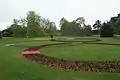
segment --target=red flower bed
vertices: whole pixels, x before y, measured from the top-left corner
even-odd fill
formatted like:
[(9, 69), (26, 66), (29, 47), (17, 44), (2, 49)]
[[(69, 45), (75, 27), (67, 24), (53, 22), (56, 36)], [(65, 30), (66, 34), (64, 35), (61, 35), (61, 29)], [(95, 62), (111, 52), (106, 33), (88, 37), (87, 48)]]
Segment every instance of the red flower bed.
[(25, 55), (30, 54), (40, 54), (42, 52), (38, 49), (27, 49), (25, 50), (24, 50), (22, 54), (27, 54)]

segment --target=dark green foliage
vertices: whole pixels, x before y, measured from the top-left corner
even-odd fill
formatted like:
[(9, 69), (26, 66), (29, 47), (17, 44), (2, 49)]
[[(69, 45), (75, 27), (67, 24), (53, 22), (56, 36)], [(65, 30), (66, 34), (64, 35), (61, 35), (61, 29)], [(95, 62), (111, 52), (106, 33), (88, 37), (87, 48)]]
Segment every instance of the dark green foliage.
[(65, 36), (66, 34), (66, 36), (69, 35), (69, 22), (66, 20), (65, 19), (62, 25), (61, 23), (61, 35)]
[[(47, 36), (54, 35), (71, 36), (87, 36), (99, 34), (103, 37), (108, 37), (113, 35), (113, 33), (116, 34), (120, 34), (120, 14), (116, 15), (118, 16), (112, 17), (111, 17), (110, 21), (107, 22), (109, 23), (106, 23), (102, 24), (100, 20), (97, 20), (93, 26), (94, 30), (93, 31), (90, 25), (86, 25), (85, 22), (85, 21), (84, 17), (79, 17), (71, 22), (67, 21), (64, 17), (60, 20), (60, 30), (58, 33), (57, 28), (55, 23), (50, 21), (49, 19), (45, 18), (43, 18), (37, 14), (36, 13), (35, 11), (29, 11), (26, 18), (17, 19), (13, 19), (13, 24), (8, 28), (2, 31), (3, 36), (10, 37), (12, 36), (17, 37), (32, 37)], [(110, 26), (111, 27), (106, 27), (106, 26)]]
[(74, 36), (79, 36), (79, 32), (80, 28), (78, 26), (75, 22), (70, 22), (68, 29), (69, 29), (69, 35)]
[(98, 30), (92, 30), (92, 34), (94, 35), (98, 35), (100, 31)]
[(94, 30), (93, 33), (93, 34), (98, 35), (96, 34), (100, 34), (100, 30), (102, 26), (101, 22), (102, 21), (98, 20), (94, 22), (96, 23), (93, 25)]
[(103, 37), (113, 37), (114, 33), (114, 30), (110, 23), (109, 22), (107, 23), (103, 23), (103, 27), (102, 25), (101, 30), (100, 36)]
[(84, 29), (84, 35), (88, 36), (92, 35), (92, 30), (91, 25), (86, 25)]
[(43, 29), (41, 27), (40, 22), (40, 18), (42, 18), (33, 11), (29, 11), (27, 15), (27, 36), (30, 37), (34, 37), (43, 36), (44, 34)]
[(8, 28), (2, 31), (3, 35), (7, 37), (13, 37), (11, 36), (16, 37), (38, 37), (48, 35), (54, 34), (55, 35), (57, 31), (56, 24), (54, 22), (50, 22), (48, 19), (42, 18), (38, 14), (37, 15), (35, 11), (30, 11), (27, 13), (27, 17), (25, 18), (17, 19), (13, 19), (13, 24), (10, 24), (12, 25)]
[(10, 27), (11, 31), (13, 32), (12, 36), (15, 37), (25, 37), (26, 35), (26, 27), (21, 27), (21, 25), (12, 24)]
[[(23, 24), (26, 22), (22, 22), (21, 24), (20, 20), (14, 19), (13, 20), (13, 24), (9, 25), (11, 26), (9, 27), (8, 28), (3, 30), (2, 32), (3, 36), (8, 37), (25, 37), (27, 32), (27, 29), (25, 25)], [(23, 20), (22, 18), (21, 20)]]
[(84, 22), (85, 22), (84, 18), (81, 18), (81, 17), (71, 22), (69, 22), (64, 18), (62, 18), (60, 22), (61, 34), (64, 36), (87, 36), (91, 35), (91, 31), (92, 29), (90, 25), (85, 25)]
[(80, 29), (76, 23), (72, 22), (65, 21), (61, 27), (61, 32), (63, 36), (78, 36), (80, 32), (79, 33)]
[(111, 17), (110, 22), (114, 29), (115, 34), (120, 34), (120, 14), (117, 14), (119, 15), (115, 17)]
[(6, 28), (8, 29), (4, 29), (2, 32), (2, 35), (5, 37), (12, 37), (13, 33), (11, 29), (10, 28)]
[[(118, 14), (117, 16), (114, 17), (111, 17), (110, 21), (108, 21), (108, 23), (105, 24), (104, 22), (102, 25), (100, 20), (97, 20), (93, 26), (94, 30), (93, 30), (93, 34), (101, 34), (101, 37), (103, 35), (103, 36), (110, 36), (110, 33), (111, 33), (111, 37), (114, 32), (114, 34), (120, 34), (120, 14)], [(105, 26), (110, 26), (110, 27), (105, 27)], [(107, 28), (109, 29), (107, 30)], [(100, 30), (102, 30), (100, 31)], [(106, 32), (106, 31), (108, 31)], [(109, 31), (111, 31), (109, 32)], [(107, 25), (106, 24), (107, 24)], [(105, 26), (104, 26), (105, 25)], [(105, 28), (105, 29), (104, 28)], [(104, 30), (103, 30), (104, 29)], [(101, 32), (101, 33), (100, 33)]]
[(101, 26), (101, 21), (99, 20), (97, 20), (93, 26), (93, 28), (99, 30), (100, 29), (102, 25)]
[(47, 19), (43, 18), (42, 20), (41, 18), (41, 23), (43, 28), (45, 31), (45, 33), (49, 35), (54, 34), (55, 35), (57, 31), (57, 28), (55, 23), (54, 22), (50, 22), (49, 19)]
[(0, 39), (2, 39), (3, 35), (2, 36), (2, 31), (0, 31)]

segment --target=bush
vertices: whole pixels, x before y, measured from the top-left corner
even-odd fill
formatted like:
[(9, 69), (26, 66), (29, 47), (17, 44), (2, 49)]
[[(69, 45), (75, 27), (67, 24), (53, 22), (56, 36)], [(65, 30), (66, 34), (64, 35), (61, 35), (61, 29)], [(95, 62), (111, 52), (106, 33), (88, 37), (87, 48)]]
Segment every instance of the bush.
[(109, 24), (111, 23), (103, 23), (103, 27), (102, 25), (100, 35), (102, 37), (113, 37), (114, 33), (114, 31), (111, 25)]

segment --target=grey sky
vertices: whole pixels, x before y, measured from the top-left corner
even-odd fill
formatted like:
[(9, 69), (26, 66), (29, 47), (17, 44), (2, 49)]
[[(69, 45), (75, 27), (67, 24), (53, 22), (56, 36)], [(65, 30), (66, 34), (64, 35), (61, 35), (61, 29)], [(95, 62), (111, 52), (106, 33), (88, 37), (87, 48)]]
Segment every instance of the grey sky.
[(54, 21), (57, 25), (58, 26), (61, 18), (64, 17), (68, 20), (71, 21), (79, 17), (84, 17), (86, 20), (86, 24), (91, 24), (91, 25), (96, 21), (94, 20), (100, 19), (98, 20), (104, 21), (109, 20), (111, 16), (116, 16), (119, 12), (120, 14), (120, 8), (119, 6), (120, 0), (1, 0), (0, 3), (0, 29), (3, 29), (10, 25), (12, 22), (13, 18), (18, 18), (25, 17), (25, 15), (29, 10), (33, 10), (40, 14), (42, 16), (51, 20), (52, 21)]

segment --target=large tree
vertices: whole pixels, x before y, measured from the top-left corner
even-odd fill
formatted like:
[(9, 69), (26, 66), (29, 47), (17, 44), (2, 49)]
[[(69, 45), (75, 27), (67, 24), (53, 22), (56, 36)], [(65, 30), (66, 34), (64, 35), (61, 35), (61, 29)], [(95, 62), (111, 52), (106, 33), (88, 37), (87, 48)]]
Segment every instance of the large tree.
[(3, 35), (7, 36), (11, 36), (10, 35), (12, 31), (12, 36), (17, 37), (25, 37), (26, 33), (26, 28), (24, 28), (21, 24), (20, 26), (20, 21), (17, 19), (13, 19), (13, 24), (11, 24), (11, 26), (7, 28), (7, 29), (3, 31)]
[(42, 27), (41, 26), (40, 22), (41, 20), (41, 16), (39, 16), (39, 15), (34, 12), (36, 11), (29, 11), (27, 14), (27, 36), (32, 37), (43, 36), (44, 35), (44, 31)]
[(43, 18), (41, 18), (41, 22), (40, 20), (42, 26), (45, 31), (48, 29), (49, 29), (50, 25), (50, 23), (51, 23), (49, 19)]
[(51, 34), (56, 34), (57, 28), (55, 23), (54, 22), (50, 22), (50, 25), (48, 30), (50, 33)]
[(13, 32), (13, 36), (16, 37), (25, 37), (25, 33), (24, 30), (20, 25), (12, 24), (10, 27), (11, 31)]
[(66, 36), (70, 35), (69, 32), (70, 32), (69, 29), (69, 24), (70, 24), (65, 18), (63, 21), (63, 17), (60, 22), (61, 35)]
[(120, 14), (117, 14), (119, 15), (115, 17), (111, 17), (110, 21), (111, 25), (112, 26), (113, 26), (115, 34), (120, 34)]
[(55, 22), (51, 22), (49, 19), (43, 18), (41, 20), (41, 24), (46, 33), (50, 35), (53, 34), (55, 34), (57, 30), (57, 28)]
[(82, 17), (77, 18), (76, 20), (74, 20), (71, 22), (68, 21), (64, 18), (61, 19), (60, 22), (61, 34), (65, 36), (86, 36), (91, 35), (91, 26), (89, 25), (86, 26), (85, 23), (85, 19)]
[(57, 30), (56, 24), (55, 23), (50, 21), (50, 20), (45, 18), (41, 18), (41, 16), (40, 16), (33, 11), (29, 11), (27, 14), (27, 17), (19, 19), (13, 19), (13, 24), (10, 24), (12, 25), (8, 28), (2, 31), (4, 34), (4, 36), (12, 36), (10, 35), (17, 37), (21, 37), (19, 36), (23, 37), (21, 36), (35, 37), (47, 35), (55, 34)]

